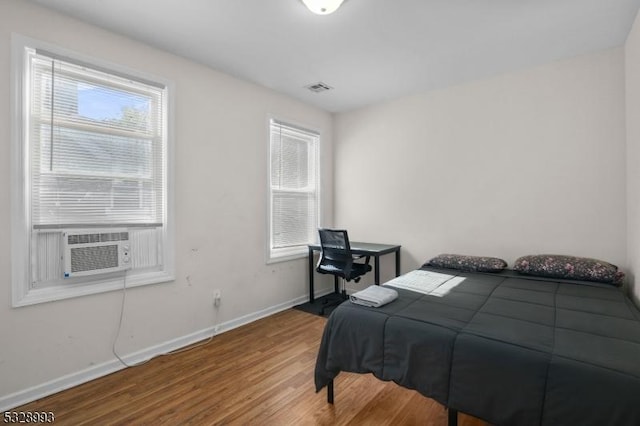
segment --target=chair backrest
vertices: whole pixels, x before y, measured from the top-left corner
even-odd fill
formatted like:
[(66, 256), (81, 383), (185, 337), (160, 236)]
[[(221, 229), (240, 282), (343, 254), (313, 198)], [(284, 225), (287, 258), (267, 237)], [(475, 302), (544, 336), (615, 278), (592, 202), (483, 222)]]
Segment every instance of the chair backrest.
[(319, 229), (320, 242), (321, 248), (321, 257), (318, 266), (329, 263), (333, 264), (335, 266), (340, 263), (345, 264), (350, 264), (353, 259), (347, 231), (345, 230), (323, 229)]

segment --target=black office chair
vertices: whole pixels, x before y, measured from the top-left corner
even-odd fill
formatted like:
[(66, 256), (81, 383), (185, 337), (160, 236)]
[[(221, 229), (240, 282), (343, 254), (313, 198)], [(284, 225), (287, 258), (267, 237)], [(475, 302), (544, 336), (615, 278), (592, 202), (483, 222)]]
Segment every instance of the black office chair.
[[(370, 256), (366, 256), (365, 263), (358, 263), (353, 260), (359, 259), (363, 256), (355, 256), (352, 254), (347, 231), (345, 230), (319, 229), (321, 252), (316, 271), (322, 274), (330, 274), (341, 278), (347, 282), (352, 280), (357, 283), (363, 275), (372, 270), (372, 268), (369, 264)], [(333, 306), (342, 302), (347, 299), (345, 284), (344, 283), (340, 292), (341, 297), (337, 300), (324, 304), (321, 310), (323, 316), (325, 307)]]

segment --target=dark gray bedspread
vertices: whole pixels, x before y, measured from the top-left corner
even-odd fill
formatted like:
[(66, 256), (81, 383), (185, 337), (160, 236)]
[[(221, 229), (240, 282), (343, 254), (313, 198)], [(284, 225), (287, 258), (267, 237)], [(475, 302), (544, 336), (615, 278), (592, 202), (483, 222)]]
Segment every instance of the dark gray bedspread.
[(380, 308), (367, 308), (346, 302), (334, 310), (326, 325), (317, 360), (315, 372), (316, 391), (320, 390), (341, 371), (373, 374), (381, 380), (392, 381), (436, 400), (444, 405), (500, 425), (640, 425), (640, 312), (620, 290), (611, 286), (531, 279), (509, 271), (501, 274), (464, 273), (431, 268), (424, 269), (458, 275), (466, 279), (451, 289), (436, 287), (427, 295), (397, 288), (400, 298)]

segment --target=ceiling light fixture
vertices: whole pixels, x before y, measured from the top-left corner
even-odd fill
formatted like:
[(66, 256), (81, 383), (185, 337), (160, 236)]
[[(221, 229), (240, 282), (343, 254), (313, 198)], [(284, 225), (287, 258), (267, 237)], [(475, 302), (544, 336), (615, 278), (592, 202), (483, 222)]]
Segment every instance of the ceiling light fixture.
[(321, 15), (327, 15), (332, 13), (336, 11), (340, 6), (344, 0), (302, 0), (303, 2), (311, 12)]

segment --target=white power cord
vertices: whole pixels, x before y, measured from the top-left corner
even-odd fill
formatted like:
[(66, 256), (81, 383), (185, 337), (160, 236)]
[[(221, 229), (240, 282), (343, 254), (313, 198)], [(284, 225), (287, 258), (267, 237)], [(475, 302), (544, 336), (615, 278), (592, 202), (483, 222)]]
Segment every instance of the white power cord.
[[(121, 306), (118, 324), (118, 327), (116, 335), (112, 344), (112, 354), (126, 367), (135, 367), (146, 363), (160, 356), (165, 356), (188, 351), (205, 345), (211, 342), (217, 333), (217, 325), (218, 307), (215, 311), (214, 326), (214, 333), (207, 339), (195, 345), (188, 346), (183, 348), (156, 355), (147, 359), (133, 364), (129, 364), (122, 359), (117, 352), (116, 347), (117, 342), (119, 339), (122, 327), (123, 321), (126, 297), (126, 284), (127, 272), (125, 269), (123, 280)], [(185, 277), (190, 285), (191, 283), (190, 276)]]
[(116, 345), (120, 335), (123, 321), (124, 312), (126, 297), (126, 284), (127, 272), (125, 269), (123, 280), (121, 304), (117, 333), (112, 344), (112, 353), (124, 366), (128, 367), (132, 367), (136, 366), (141, 365), (149, 361), (153, 358), (133, 364), (129, 364), (124, 361), (118, 354), (116, 350)]

